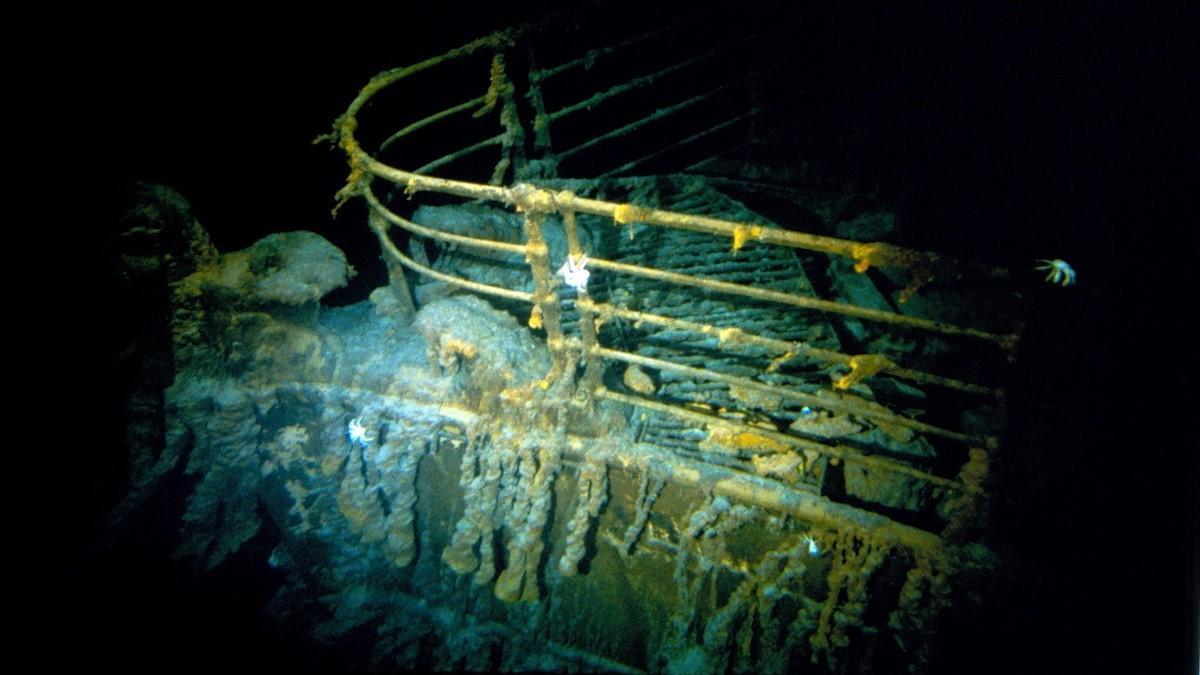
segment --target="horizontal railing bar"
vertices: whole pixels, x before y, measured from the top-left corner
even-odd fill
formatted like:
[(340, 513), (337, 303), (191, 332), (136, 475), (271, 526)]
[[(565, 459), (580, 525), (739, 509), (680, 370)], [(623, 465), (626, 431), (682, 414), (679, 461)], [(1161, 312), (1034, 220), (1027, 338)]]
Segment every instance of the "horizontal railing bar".
[[(595, 455), (613, 467), (643, 466), (650, 464), (662, 468), (674, 483), (688, 486), (772, 511), (786, 514), (800, 521), (839, 530), (849, 527), (861, 530), (873, 537), (918, 550), (933, 550), (940, 546), (941, 540), (937, 534), (897, 522), (881, 514), (831, 500), (808, 490), (795, 489), (775, 480), (681, 456), (646, 443), (639, 443), (634, 446), (571, 435), (565, 456), (572, 459)], [(596, 395), (615, 399), (621, 395), (602, 388)]]
[(465, 289), (529, 303), (533, 303), (533, 294), (471, 281), (437, 271), (427, 266), (421, 264), (404, 255), (393, 243), (382, 226), (376, 226), (372, 225), (381, 243), (382, 248), (402, 265), (419, 273), (427, 276)]
[(637, 158), (599, 175), (598, 178), (604, 178), (627, 171), (679, 147), (699, 140), (722, 130), (758, 113), (758, 109), (753, 109), (684, 138), (670, 145)]
[(424, 175), (395, 168), (376, 160), (360, 150), (357, 158), (361, 163), (362, 170), (366, 172), (405, 187), (405, 194), (410, 195), (420, 191), (437, 192), (475, 199), (484, 199), (511, 205), (515, 203), (511, 188), (482, 184)]
[(391, 144), (401, 138), (430, 124), (455, 114), (463, 112), (484, 103), (486, 96), (480, 96), (435, 113), (408, 125), (395, 133), (382, 142), (379, 147), (380, 151), (387, 149)]
[[(920, 550), (935, 550), (942, 542), (937, 534), (894, 521), (884, 515), (822, 497), (807, 489), (797, 489), (770, 479), (684, 457), (646, 443), (631, 444), (623, 440), (580, 436), (568, 431), (563, 451), (564, 461), (581, 461), (589, 457), (598, 459), (614, 469), (630, 470), (635, 467), (658, 466), (678, 484), (725, 496), (736, 501), (793, 517), (802, 522), (830, 529), (854, 528), (887, 541)], [(329, 399), (350, 394), (372, 396), (381, 404), (399, 412), (402, 418), (440, 426), (446, 423), (462, 430), (461, 437), (466, 440), (485, 424), (479, 413), (445, 401), (436, 403), (424, 402), (350, 384), (318, 384), (307, 382), (274, 382), (258, 385), (257, 393), (273, 396), (280, 392), (299, 392), (314, 393)]]
[(463, 157), (491, 146), (501, 144), (508, 133), (504, 132), (434, 160), (414, 170), (414, 173), (420, 174), (429, 172), (441, 167)]
[(656, 111), (635, 121), (595, 137), (572, 148), (559, 152), (556, 156), (560, 159), (564, 159), (604, 141), (632, 132), (646, 125), (669, 116), (709, 98), (733, 86), (735, 82), (729, 82), (668, 107), (654, 110)]
[[(610, 218), (622, 223), (633, 221), (731, 238), (749, 225), (709, 217), (584, 198), (572, 195), (568, 201), (560, 203), (554, 200), (563, 194), (545, 191), (547, 209), (568, 208), (584, 213)], [(365, 171), (406, 187), (409, 193), (424, 190), (442, 192), (465, 197), (487, 199), (511, 205), (517, 204), (516, 188), (537, 189), (534, 185), (522, 184), (509, 188), (434, 177), (395, 168), (376, 160), (359, 149), (357, 157)], [(853, 247), (860, 246), (859, 242), (773, 228), (762, 227), (748, 235), (747, 241), (753, 240), (773, 244), (851, 257)]]
[[(599, 303), (589, 299), (576, 302), (582, 307), (586, 304), (588, 310), (606, 317), (619, 317), (630, 321), (646, 323), (716, 337), (723, 344), (743, 343), (756, 345), (776, 353), (785, 355), (791, 353), (827, 363), (849, 366), (853, 355), (812, 347), (804, 343), (764, 337), (736, 328), (726, 328), (622, 308), (606, 303)], [(932, 384), (986, 397), (999, 397), (998, 393), (987, 387), (951, 378), (943, 377), (922, 371), (889, 365), (879, 372), (924, 384)]]
[(766, 384), (745, 378), (679, 364), (664, 360), (598, 346), (592, 349), (593, 354), (605, 358), (685, 375), (695, 378), (719, 382), (764, 394), (786, 398), (811, 407), (858, 416), (879, 423), (898, 426), (980, 447), (992, 445), (986, 440), (890, 413), (872, 409), (845, 400), (825, 398), (784, 387)]
[(525, 245), (453, 234), (432, 228), (425, 227), (403, 218), (393, 213), (382, 204), (368, 186), (363, 192), (364, 196), (372, 208), (392, 224), (415, 234), (438, 240), (478, 249), (503, 251), (523, 255), (528, 251)]
[(568, 61), (558, 65), (535, 70), (530, 73), (530, 80), (536, 83), (543, 82), (553, 77), (578, 67), (589, 67), (601, 58), (631, 46), (644, 40), (678, 30), (678, 21), (673, 24), (669, 24), (651, 31), (642, 33), (620, 42), (604, 47), (594, 48), (588, 51), (585, 56)]
[(592, 268), (613, 271), (683, 285), (700, 288), (809, 309), (897, 325), (901, 325), (946, 334), (986, 339), (1000, 342), (1002, 338), (979, 330), (934, 321), (815, 298), (721, 281), (612, 261), (600, 258), (591, 258), (588, 263)]
[[(614, 392), (602, 386), (594, 393), (598, 397), (659, 412), (704, 425), (722, 425), (743, 432), (753, 434), (803, 450), (810, 450), (827, 457), (877, 470), (898, 473), (938, 486), (962, 492), (980, 492), (979, 488), (934, 475), (892, 460), (864, 455), (851, 449), (840, 446), (830, 446), (776, 431), (765, 429), (668, 404)], [(754, 454), (776, 454), (767, 452), (760, 452)]]
[(634, 78), (560, 109), (548, 114), (549, 121), (557, 121), (564, 117), (584, 109), (589, 109), (614, 97), (640, 87), (646, 86), (661, 78), (730, 50), (748, 41), (744, 39), (736, 43), (723, 45), (696, 56), (671, 65), (658, 71)]
[(374, 76), (361, 89), (346, 111), (335, 124), (335, 133), (345, 141), (347, 130), (343, 125), (350, 123), (349, 132), (353, 130), (355, 116), (367, 101), (382, 89), (419, 72), (452, 60), (469, 56), (482, 49), (497, 49), (513, 43), (536, 26), (524, 25), (488, 35), (415, 64), (389, 69)]
[[(566, 209), (611, 218), (620, 223), (633, 221), (735, 238), (748, 229), (745, 239), (848, 256), (861, 243), (817, 235), (756, 226), (750, 227), (714, 218), (582, 198), (572, 195), (541, 190), (529, 184), (521, 184), (508, 188), (433, 177), (394, 168), (376, 160), (360, 150), (358, 156), (364, 171), (405, 186), (406, 194), (427, 190), (495, 201), (528, 209), (550, 211)], [(1013, 336), (993, 334), (982, 330), (826, 300), (747, 286), (594, 258), (589, 263), (593, 267), (773, 302), (945, 334), (991, 341), (1007, 349), (1013, 345)]]

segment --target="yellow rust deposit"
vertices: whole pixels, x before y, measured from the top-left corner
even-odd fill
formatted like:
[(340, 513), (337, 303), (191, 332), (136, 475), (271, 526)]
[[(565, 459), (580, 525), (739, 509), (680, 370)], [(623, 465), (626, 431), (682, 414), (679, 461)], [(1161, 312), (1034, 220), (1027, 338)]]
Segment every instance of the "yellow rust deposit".
[(907, 269), (910, 273), (910, 283), (899, 292), (897, 298), (900, 303), (906, 303), (919, 289), (932, 281), (937, 276), (935, 271), (941, 262), (940, 257), (936, 254), (908, 249), (879, 242), (856, 243), (851, 246), (850, 257), (855, 261), (854, 270), (859, 273), (864, 273), (872, 267), (893, 267)]
[(652, 395), (656, 389), (653, 379), (640, 368), (636, 365), (630, 365), (624, 370), (623, 382), (629, 389), (643, 395)]
[(908, 269), (923, 267), (936, 260), (936, 255), (892, 245), (881, 242), (871, 242), (869, 243), (853, 243), (850, 249), (850, 256), (855, 262), (854, 268), (856, 272), (864, 273), (871, 267), (894, 267)]
[(634, 231), (633, 226), (635, 222), (645, 221), (649, 217), (651, 210), (629, 204), (619, 204), (614, 207), (612, 213), (612, 218), (616, 224), (629, 224), (628, 235), (630, 241), (634, 240)]
[(865, 354), (851, 357), (850, 362), (851, 372), (841, 377), (834, 382), (834, 387), (841, 390), (847, 389), (864, 380), (884, 370), (896, 366), (887, 357), (881, 354)]
[(619, 204), (614, 207), (612, 214), (613, 220), (619, 224), (629, 224), (646, 220), (649, 216), (650, 210), (630, 204)]
[(748, 241), (760, 239), (764, 229), (762, 226), (748, 226), (739, 224), (733, 229), (732, 248), (732, 252), (737, 253)]
[(456, 338), (444, 335), (439, 342), (437, 354), (437, 362), (444, 368), (449, 368), (458, 363), (460, 357), (471, 361), (477, 356), (478, 350), (476, 346)]
[(735, 450), (762, 453), (778, 453), (791, 452), (793, 448), (787, 444), (759, 434), (720, 424), (709, 424), (708, 429), (708, 435), (707, 442)]
[(756, 455), (752, 457), (752, 463), (758, 475), (778, 479), (788, 483), (793, 483), (799, 480), (805, 469), (805, 459), (801, 454), (794, 452)]
[[(533, 389), (527, 386), (519, 386), (517, 387), (508, 387), (500, 391), (498, 395), (499, 399), (504, 402), (510, 404), (524, 404), (533, 399)], [(544, 380), (534, 383), (544, 390), (547, 386), (543, 384)]]
[(766, 370), (766, 372), (771, 373), (777, 372), (779, 368), (797, 357), (798, 353), (796, 350), (792, 349), (777, 357), (771, 361)]
[(782, 396), (763, 392), (763, 391), (731, 385), (729, 391), (730, 395), (734, 400), (756, 409), (767, 411), (777, 410), (782, 403)]
[(731, 327), (727, 328), (723, 328), (718, 331), (718, 339), (720, 346), (724, 347), (739, 344), (744, 336), (744, 332), (737, 328)]
[(503, 54), (497, 53), (493, 57), (489, 72), (489, 87), (484, 96), (483, 106), (471, 115), (477, 118), (491, 112), (501, 97), (512, 85), (508, 82), (505, 73)]
[(517, 212), (522, 213), (539, 213), (543, 214), (556, 212), (558, 208), (554, 193), (528, 184), (521, 183), (513, 186), (510, 191), (513, 203)]

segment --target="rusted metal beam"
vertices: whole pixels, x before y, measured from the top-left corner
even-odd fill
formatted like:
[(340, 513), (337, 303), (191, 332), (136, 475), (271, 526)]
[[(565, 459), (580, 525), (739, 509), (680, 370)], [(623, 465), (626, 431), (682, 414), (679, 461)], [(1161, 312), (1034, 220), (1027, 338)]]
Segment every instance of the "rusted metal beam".
[(497, 146), (502, 145), (509, 133), (505, 132), (465, 147), (429, 162), (414, 170), (415, 173), (422, 174), (431, 172), (456, 160), (492, 146)]
[(900, 426), (924, 433), (957, 441), (970, 445), (984, 447), (994, 445), (994, 442), (922, 422), (888, 412), (884, 412), (846, 400), (820, 397), (789, 388), (766, 384), (745, 378), (682, 365), (669, 361), (597, 346), (592, 352), (605, 358), (676, 373), (695, 378), (718, 382), (769, 395), (786, 398), (811, 407), (860, 416), (879, 424)]
[[(550, 272), (548, 260), (549, 251), (541, 231), (541, 219), (545, 216), (538, 212), (526, 212), (524, 219), (524, 231), (528, 246), (526, 257), (534, 279), (535, 291), (533, 298), (535, 305), (534, 314), (531, 318), (531, 327), (544, 327), (547, 335), (547, 344), (553, 360), (552, 370), (545, 380), (549, 382), (557, 380), (565, 365), (563, 351), (567, 348), (561, 326), (558, 295), (556, 291), (554, 278)], [(533, 317), (538, 317), (535, 326)]]
[(394, 142), (428, 125), (446, 118), (469, 110), (484, 103), (485, 96), (479, 96), (433, 114), (412, 123), (391, 135), (381, 143), (379, 148), (381, 151), (386, 149)]
[(597, 178), (604, 178), (626, 172), (641, 164), (643, 164), (683, 145), (695, 142), (716, 133), (760, 112), (757, 108), (753, 108), (744, 113), (716, 124), (706, 129), (679, 140), (675, 143), (637, 158), (608, 171), (599, 174)]
[(703, 93), (693, 96), (673, 105), (663, 108), (658, 108), (653, 112), (633, 122), (594, 137), (587, 141), (561, 152), (557, 153), (558, 157), (565, 158), (583, 151), (600, 143), (632, 132), (648, 124), (666, 118), (700, 102), (708, 99), (734, 86), (736, 82), (728, 82)]
[[(716, 337), (722, 345), (752, 345), (785, 356), (776, 362), (783, 363), (796, 357), (804, 357), (812, 360), (849, 367), (852, 355), (839, 352), (812, 347), (802, 342), (782, 340), (764, 337), (735, 328), (725, 328), (649, 313), (627, 309), (606, 303), (599, 303), (582, 297), (576, 302), (579, 307), (606, 318), (618, 317), (630, 321), (644, 323)], [(999, 392), (987, 387), (912, 369), (890, 366), (879, 372), (923, 384), (931, 384), (990, 398), (1003, 398)]]
[(549, 114), (549, 119), (554, 122), (581, 110), (590, 110), (614, 97), (641, 87), (645, 87), (666, 76), (712, 58), (717, 55), (740, 46), (749, 39), (743, 39), (736, 43), (723, 45), (708, 51), (693, 58), (681, 61), (652, 73), (634, 78), (555, 111)]
[(385, 228), (381, 225), (373, 228), (385, 253), (406, 267), (434, 279), (476, 292), (531, 303), (535, 300), (533, 294), (471, 281), (436, 271), (429, 267), (416, 262), (402, 253), (394, 244), (387, 235)]
[(527, 253), (527, 245), (458, 235), (431, 228), (425, 227), (403, 218), (395, 214), (383, 205), (371, 189), (368, 187), (363, 189), (363, 196), (368, 202), (373, 212), (379, 214), (390, 223), (415, 234), (442, 241), (476, 249), (502, 251), (522, 255)]
[(937, 534), (903, 524), (879, 514), (836, 502), (807, 490), (794, 489), (777, 481), (732, 469), (678, 456), (649, 444), (640, 443), (630, 447), (571, 436), (565, 456), (574, 459), (594, 454), (613, 466), (637, 466), (649, 463), (660, 468), (675, 483), (728, 497), (736, 501), (791, 516), (802, 522), (840, 531), (848, 527), (892, 544), (919, 551), (931, 551), (941, 547), (942, 540)]
[[(745, 433), (757, 435), (804, 451), (810, 451), (836, 460), (860, 465), (873, 470), (902, 474), (930, 484), (962, 492), (980, 492), (979, 488), (934, 475), (901, 463), (883, 458), (864, 455), (851, 448), (840, 446), (831, 446), (776, 431), (762, 428), (647, 399), (623, 394), (602, 387), (594, 393), (597, 397), (662, 413), (704, 426), (715, 425), (725, 426)], [(753, 454), (771, 454), (766, 451)]]
[(567, 61), (558, 65), (535, 70), (530, 73), (531, 81), (537, 83), (543, 82), (563, 73), (578, 68), (590, 68), (601, 59), (645, 40), (672, 32), (678, 29), (678, 24), (669, 24), (654, 30), (636, 35), (630, 38), (608, 46), (591, 49), (582, 57)]
[[(406, 313), (410, 316), (416, 315), (416, 306), (405, 275), (404, 268), (395, 258), (384, 257), (388, 273), (389, 283), (394, 296)], [(371, 210), (368, 215), (368, 223), (370, 228), (379, 236), (386, 238), (386, 230), (387, 224), (385, 218), (377, 211)]]
[(767, 302), (773, 302), (808, 309), (919, 329), (949, 335), (975, 338), (1003, 344), (1007, 337), (993, 334), (981, 330), (847, 304), (772, 290), (759, 288), (623, 263), (594, 257), (589, 264), (595, 269), (600, 269), (746, 297)]
[[(556, 212), (566, 209), (611, 218), (618, 223), (639, 222), (730, 237), (736, 249), (739, 242), (756, 241), (847, 256), (863, 255), (861, 248), (877, 246), (899, 259), (923, 255), (919, 252), (883, 244), (867, 244), (817, 235), (736, 223), (719, 219), (577, 197), (569, 192), (552, 192), (527, 184), (518, 184), (509, 188), (431, 177), (399, 170), (364, 155), (363, 166), (365, 171), (405, 186), (407, 194), (428, 190), (475, 198), (487, 199), (517, 206), (522, 211)], [(692, 276), (596, 258), (588, 263), (595, 269), (601, 269), (761, 300), (949, 335), (983, 340), (996, 344), (1009, 353), (1015, 345), (1017, 336), (996, 334), (983, 330), (821, 299)]]
[[(599, 345), (596, 324), (591, 308), (593, 305), (585, 285), (577, 289), (576, 305), (580, 312), (579, 323), (582, 346), (581, 350), (586, 363), (585, 371), (579, 388), (589, 405), (592, 400), (593, 391), (600, 383), (603, 372), (603, 360), (593, 354), (592, 350)], [(586, 254), (582, 249), (579, 241), (574, 211), (567, 210), (563, 212), (564, 228), (568, 242), (568, 255), (571, 260), (579, 261), (585, 259)]]

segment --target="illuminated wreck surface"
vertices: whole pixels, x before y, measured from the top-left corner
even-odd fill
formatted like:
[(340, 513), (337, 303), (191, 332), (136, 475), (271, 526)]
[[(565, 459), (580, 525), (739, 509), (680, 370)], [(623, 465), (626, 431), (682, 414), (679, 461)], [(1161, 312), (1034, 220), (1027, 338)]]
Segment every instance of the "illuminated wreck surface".
[[(990, 520), (997, 499), (1018, 500), (1039, 462), (1012, 445), (1010, 385), (1041, 387), (1040, 369), (1063, 352), (1022, 349), (1032, 298), (1092, 280), (1050, 251), (1011, 269), (919, 247), (885, 196), (839, 183), (817, 163), (777, 163), (771, 148), (788, 142), (786, 120), (800, 112), (776, 56), (790, 49), (764, 17), (735, 26), (687, 17), (643, 31), (584, 31), (577, 41), (559, 39), (582, 24), (567, 16), (517, 26), (371, 78), (321, 139), (349, 163), (336, 198), (340, 226), (370, 233), (370, 253), (344, 251), (314, 231), (277, 231), (239, 250), (219, 251), (183, 194), (153, 183), (139, 184), (109, 248), (129, 350), (116, 357), (131, 378), (121, 410), (123, 488), (97, 539), (170, 566), (148, 565), (144, 593), (163, 587), (173, 617), (195, 613), (201, 637), (228, 616), (244, 643), (220, 644), (199, 663), (310, 670), (399, 671), (806, 672), (945, 672), (944, 652), (970, 664), (970, 635), (1023, 572), (995, 543), (1010, 535)], [(348, 305), (329, 301), (358, 274), (351, 262), (379, 258), (379, 284)], [(1040, 390), (1053, 415), (1071, 403), (1069, 390)], [(113, 655), (146, 668), (135, 645)], [(1026, 416), (1018, 440), (1046, 430)], [(116, 606), (124, 601), (117, 587), (96, 594)], [(1007, 633), (985, 640), (1007, 650)], [(136, 580), (138, 567), (111, 575)], [(1071, 370), (1074, 353), (1053, 367)]]
[[(607, 292), (638, 308), (633, 322), (614, 317), (597, 332), (652, 364), (683, 362), (737, 378), (757, 368), (773, 385), (708, 385), (691, 371), (623, 364), (604, 372), (591, 402), (576, 385), (587, 371), (569, 352), (560, 365), (523, 312), (432, 280), (415, 286), (416, 312), (392, 286), (378, 289), (362, 304), (326, 309), (318, 301), (352, 274), (343, 253), (312, 232), (279, 233), (227, 255), (216, 252), (177, 193), (146, 185), (130, 232), (154, 232), (174, 248), (170, 270), (157, 258), (123, 260), (145, 283), (169, 277), (174, 383), (133, 402), (146, 418), (131, 421), (132, 489), (120, 512), (135, 513), (176, 480), (189, 485), (177, 553), (213, 570), (266, 530), (276, 542), (266, 561), (284, 580), (270, 605), (282, 616), (308, 615), (304, 629), (329, 644), (371, 634), (361, 666), (483, 670), (787, 670), (799, 662), (823, 669), (843, 663), (921, 662), (933, 647), (931, 628), (962, 590), (993, 565), (990, 551), (970, 542), (988, 453), (980, 447), (998, 423), (999, 406), (986, 390), (968, 394), (967, 433), (951, 432), (891, 412), (879, 401), (927, 401), (921, 387), (899, 381), (871, 386), (853, 380), (828, 321), (797, 321), (797, 313), (706, 295), (631, 285)], [(726, 279), (743, 273), (768, 278), (777, 249), (749, 246), (736, 254), (702, 234), (679, 232), (670, 246), (653, 246), (694, 267), (724, 265)], [(520, 235), (522, 216), (480, 205), (417, 209), (414, 220), (464, 235), (481, 228), (500, 240)], [(734, 325), (818, 352), (791, 369), (761, 346), (744, 354), (721, 348), (735, 336), (679, 326), (731, 314)], [(518, 286), (522, 260), (463, 256), (447, 248), (432, 262), (445, 274)], [(582, 237), (596, 257), (643, 262), (648, 254), (624, 226), (609, 227), (610, 253), (597, 223)], [(720, 195), (689, 179), (680, 197), (718, 213)], [(567, 242), (562, 222), (542, 223), (547, 248), (564, 258)], [(962, 466), (948, 479), (932, 473), (939, 447)], [(812, 288), (792, 261), (783, 286)], [(859, 277), (848, 265), (833, 270), (838, 288)], [(913, 344), (876, 335), (876, 346), (912, 351)], [(605, 295), (598, 272), (588, 287), (596, 298)], [(674, 321), (641, 327), (666, 310)], [(931, 360), (946, 347), (934, 340)]]

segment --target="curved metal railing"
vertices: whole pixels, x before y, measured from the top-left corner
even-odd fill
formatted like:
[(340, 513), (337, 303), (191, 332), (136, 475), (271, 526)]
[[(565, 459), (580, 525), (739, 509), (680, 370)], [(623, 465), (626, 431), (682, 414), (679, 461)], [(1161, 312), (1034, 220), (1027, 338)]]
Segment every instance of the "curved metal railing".
[[(742, 222), (576, 196), (572, 191), (550, 189), (558, 162), (690, 108), (704, 98), (728, 95), (733, 83), (723, 83), (612, 129), (598, 131), (592, 138), (555, 155), (549, 135), (550, 126), (719, 55), (707, 52), (635, 77), (547, 114), (541, 88), (549, 80), (660, 37), (666, 27), (587, 52), (583, 57), (541, 70), (533, 66), (523, 86), (535, 114), (528, 130), (520, 118), (517, 86), (509, 69), (522, 41), (548, 28), (541, 23), (496, 33), (416, 64), (380, 73), (365, 85), (327, 137), (347, 154), (352, 173), (338, 196), (338, 205), (361, 196), (369, 207), (369, 223), (386, 255), (393, 289), (413, 307), (404, 269), (477, 293), (530, 304), (530, 327), (544, 330), (556, 373), (573, 370), (568, 364), (584, 363), (582, 374), (566, 372), (575, 384), (574, 401), (580, 406), (607, 399), (742, 436), (739, 450), (750, 455), (797, 451), (911, 478), (951, 493), (977, 495), (982, 492), (979, 457), (998, 446), (998, 439), (925, 422), (855, 397), (819, 396), (807, 391), (637, 353), (601, 343), (597, 323), (617, 319), (715, 338), (723, 351), (756, 350), (774, 355), (767, 372), (801, 361), (850, 370), (832, 383), (832, 392), (845, 391), (859, 382), (885, 376), (937, 387), (997, 405), (1004, 401), (1001, 389), (904, 366), (881, 354), (850, 354), (743, 330), (656, 314), (593, 299), (584, 285), (576, 289), (577, 337), (564, 332), (558, 280), (542, 230), (546, 217), (562, 218), (570, 259), (594, 274), (638, 277), (682, 288), (844, 317), (993, 346), (997, 359), (1011, 358), (1018, 339), (1016, 332), (1001, 333), (810, 296), (612, 260), (582, 246), (575, 221), (580, 214), (610, 220), (616, 226), (633, 225), (683, 230), (728, 240), (731, 256), (750, 243), (806, 250), (847, 259), (860, 274), (875, 266), (908, 269), (911, 281), (899, 294), (902, 303), (936, 277), (969, 273), (1004, 278), (1005, 271), (974, 266), (937, 255), (878, 242), (866, 243), (774, 228), (765, 223)], [(603, 384), (602, 370), (616, 362), (737, 388), (943, 439), (970, 447), (969, 460), (954, 476), (936, 474), (886, 456), (869, 454), (848, 445), (818, 441), (642, 395), (614, 391)], [(501, 132), (432, 158), (411, 172), (385, 163), (363, 148), (358, 138), (360, 113), (382, 92), (414, 76), (455, 62), (477, 63), (486, 91), (404, 125), (378, 143), (377, 153), (390, 152), (419, 132), (453, 136), (443, 129), (469, 113), (497, 118)], [(454, 234), (416, 223), (394, 212), (377, 187), (391, 185), (409, 200), (421, 193), (436, 193), (501, 204), (523, 214), (524, 242), (518, 243)], [(392, 239), (393, 230), (470, 249), (522, 255), (528, 264), (534, 292), (481, 283), (442, 272), (405, 255)], [(462, 180), (431, 175), (490, 148), (499, 154), (487, 181)], [(634, 160), (601, 175), (613, 175), (645, 163)], [(741, 114), (714, 121), (711, 130), (741, 118)], [(676, 146), (668, 145), (648, 154), (660, 156)], [(533, 178), (503, 184), (508, 176)], [(678, 142), (692, 143), (692, 133)]]

